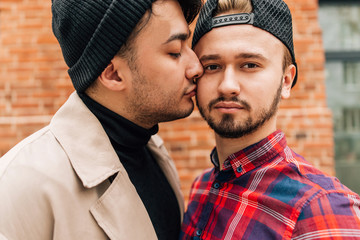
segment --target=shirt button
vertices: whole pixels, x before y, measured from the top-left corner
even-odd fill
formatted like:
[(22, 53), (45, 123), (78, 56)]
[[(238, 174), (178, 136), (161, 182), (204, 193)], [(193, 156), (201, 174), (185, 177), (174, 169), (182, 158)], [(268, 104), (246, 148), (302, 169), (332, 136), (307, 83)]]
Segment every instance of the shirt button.
[(199, 229), (199, 230), (196, 231), (196, 234), (197, 236), (201, 236), (202, 232), (203, 231)]
[(215, 189), (219, 189), (221, 185), (220, 184), (219, 182), (215, 182), (213, 185), (213, 186)]
[(243, 172), (242, 171), (242, 167), (240, 166), (235, 170), (239, 173)]

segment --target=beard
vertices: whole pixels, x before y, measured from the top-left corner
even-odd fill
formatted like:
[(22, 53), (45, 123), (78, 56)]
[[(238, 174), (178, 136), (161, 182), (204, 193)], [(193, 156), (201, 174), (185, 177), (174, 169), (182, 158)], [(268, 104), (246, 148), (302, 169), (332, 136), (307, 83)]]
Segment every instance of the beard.
[[(210, 113), (212, 106), (219, 102), (225, 101), (226, 100), (223, 96), (210, 102), (208, 106), (207, 111), (202, 107), (200, 107), (196, 97), (196, 103), (198, 107), (199, 111), (202, 116), (207, 122), (210, 127), (220, 136), (224, 138), (238, 138), (246, 136), (253, 133), (261, 127), (276, 114), (281, 97), (282, 81), (273, 99), (272, 103), (268, 109), (263, 108), (259, 110), (256, 114), (254, 118), (250, 116), (243, 122), (237, 122), (233, 115), (229, 114), (224, 114), (221, 119), (220, 122), (216, 122), (214, 118), (210, 116)], [(234, 97), (229, 100), (231, 101), (239, 103), (243, 106), (246, 111), (250, 112), (252, 109), (249, 103), (243, 100), (240, 100), (236, 97)]]
[(129, 104), (127, 108), (135, 117), (138, 121), (156, 124), (162, 122), (166, 122), (184, 118), (190, 115), (194, 108), (194, 102), (190, 99), (186, 105), (182, 102), (183, 106), (180, 105), (181, 100), (180, 96), (184, 96), (185, 94), (191, 86), (187, 87), (180, 93), (176, 92), (172, 93), (166, 93), (157, 89), (152, 85), (153, 79), (148, 78), (143, 72), (137, 58), (128, 64), (133, 74), (133, 80), (132, 84), (134, 90), (133, 94), (129, 97)]

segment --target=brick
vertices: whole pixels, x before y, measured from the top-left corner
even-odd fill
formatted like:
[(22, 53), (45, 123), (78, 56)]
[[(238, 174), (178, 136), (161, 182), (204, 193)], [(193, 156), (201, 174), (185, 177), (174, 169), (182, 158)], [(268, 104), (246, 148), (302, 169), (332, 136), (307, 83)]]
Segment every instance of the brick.
[(39, 44), (56, 44), (58, 43), (56, 39), (53, 35), (48, 34), (44, 34), (42, 35), (41, 35), (37, 37), (37, 41), (35, 41)]

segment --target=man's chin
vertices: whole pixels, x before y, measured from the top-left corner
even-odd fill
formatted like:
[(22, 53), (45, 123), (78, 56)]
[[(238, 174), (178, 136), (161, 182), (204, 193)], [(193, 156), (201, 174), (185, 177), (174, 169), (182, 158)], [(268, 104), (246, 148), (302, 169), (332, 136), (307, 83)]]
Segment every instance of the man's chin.
[(216, 134), (224, 138), (240, 138), (248, 135), (251, 134), (257, 130), (260, 126), (259, 124), (251, 124), (251, 120), (249, 118), (244, 124), (240, 125), (236, 125), (230, 115), (226, 118), (224, 118), (220, 121), (216, 122), (214, 120), (210, 119), (207, 120), (208, 125), (213, 129)]
[(213, 129), (216, 134), (223, 138), (233, 139), (245, 137), (245, 136), (249, 135), (255, 131), (255, 129), (249, 130), (241, 130), (237, 129), (233, 131), (226, 131), (217, 129)]
[(178, 110), (177, 112), (170, 113), (163, 117), (163, 120), (159, 121), (162, 122), (168, 122), (181, 119), (188, 117), (192, 113), (194, 109), (194, 105), (191, 106), (193, 107), (186, 109), (182, 110)]

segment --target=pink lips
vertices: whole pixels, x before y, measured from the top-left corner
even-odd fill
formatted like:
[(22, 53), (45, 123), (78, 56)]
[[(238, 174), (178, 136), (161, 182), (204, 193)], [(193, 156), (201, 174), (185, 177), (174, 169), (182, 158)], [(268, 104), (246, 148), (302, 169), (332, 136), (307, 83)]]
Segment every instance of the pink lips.
[(192, 97), (196, 95), (196, 86), (190, 90), (189, 91), (184, 94), (191, 97)]
[(227, 113), (232, 113), (237, 111), (240, 110), (244, 109), (244, 107), (237, 103), (233, 102), (220, 102), (214, 105), (215, 110), (216, 109), (220, 111), (220, 112)]

